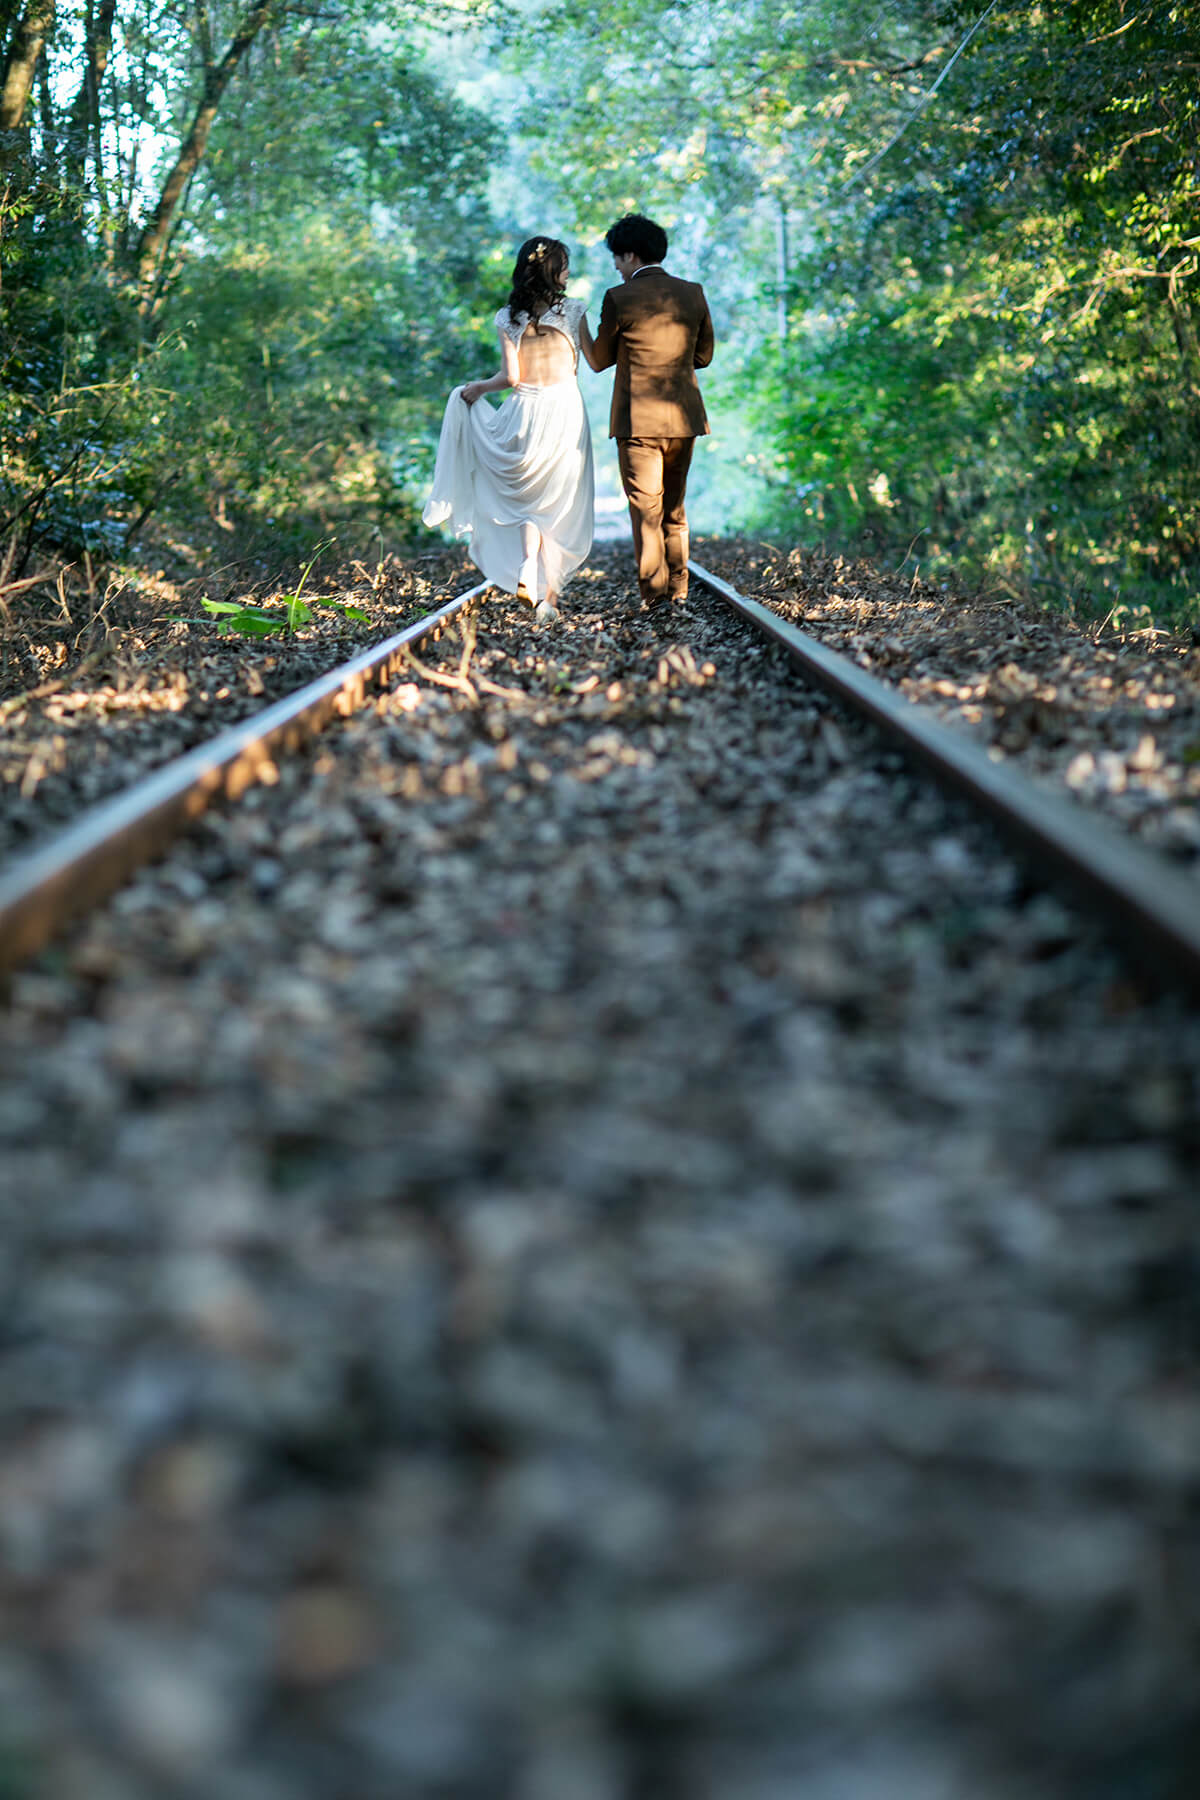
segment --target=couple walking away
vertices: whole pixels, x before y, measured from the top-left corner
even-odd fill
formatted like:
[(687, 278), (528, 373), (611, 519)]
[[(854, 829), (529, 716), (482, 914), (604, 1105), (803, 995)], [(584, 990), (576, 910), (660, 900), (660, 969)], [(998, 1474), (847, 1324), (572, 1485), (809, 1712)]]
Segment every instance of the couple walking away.
[[(590, 552), (593, 530), (593, 473), (591, 436), (576, 376), (580, 351), (595, 372), (615, 366), (610, 428), (629, 505), (640, 592), (647, 603), (685, 598), (689, 581), (685, 489), (695, 438), (709, 429), (694, 370), (710, 363), (715, 340), (702, 286), (671, 276), (662, 266), (669, 242), (660, 225), (633, 213), (613, 224), (605, 238), (623, 284), (606, 291), (595, 337), (588, 327), (585, 302), (567, 297), (568, 252), (560, 240), (534, 237), (520, 247), (507, 305), (496, 315), (502, 367), (493, 377), (454, 388), (447, 403), (425, 524), (449, 522), (456, 534), (470, 534), (470, 557), (490, 582), (535, 606), (537, 623), (554, 622), (562, 586)], [(476, 404), (483, 394), (513, 389), (499, 409)]]

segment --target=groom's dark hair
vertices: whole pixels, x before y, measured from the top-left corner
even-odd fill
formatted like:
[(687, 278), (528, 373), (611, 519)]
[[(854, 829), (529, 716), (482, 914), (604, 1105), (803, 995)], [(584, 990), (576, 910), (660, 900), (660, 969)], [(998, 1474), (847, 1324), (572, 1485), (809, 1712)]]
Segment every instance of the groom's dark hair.
[(640, 214), (627, 214), (612, 225), (606, 234), (605, 241), (610, 252), (615, 256), (633, 253), (644, 264), (661, 263), (667, 254), (668, 246), (667, 234), (660, 225)]

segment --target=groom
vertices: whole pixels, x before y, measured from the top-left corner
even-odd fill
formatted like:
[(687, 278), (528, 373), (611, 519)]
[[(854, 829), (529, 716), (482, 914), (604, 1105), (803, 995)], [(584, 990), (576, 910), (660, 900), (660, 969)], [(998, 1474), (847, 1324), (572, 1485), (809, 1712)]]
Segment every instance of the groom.
[(623, 285), (607, 291), (602, 305), (592, 365), (597, 371), (616, 365), (609, 432), (616, 439), (621, 477), (629, 504), (640, 591), (646, 603), (685, 599), (688, 588), (688, 534), (684, 494), (696, 437), (710, 430), (693, 370), (710, 364), (714, 347), (713, 328), (702, 286), (669, 275), (662, 266), (668, 247), (667, 235), (657, 223), (633, 213), (615, 222), (605, 237)]

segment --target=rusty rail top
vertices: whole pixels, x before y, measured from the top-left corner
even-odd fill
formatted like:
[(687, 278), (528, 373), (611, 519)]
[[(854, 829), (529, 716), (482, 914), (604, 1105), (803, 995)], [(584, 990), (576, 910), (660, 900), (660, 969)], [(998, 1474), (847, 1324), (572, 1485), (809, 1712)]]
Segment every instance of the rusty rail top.
[[(69, 922), (112, 893), (134, 870), (160, 853), (217, 795), (238, 796), (270, 769), (275, 748), (291, 749), (320, 730), (333, 714), (348, 714), (364, 701), (370, 682), (386, 683), (410, 647), (432, 635), (492, 584), (482, 582), (412, 625), (84, 813), (56, 839), (16, 861), (0, 877), (0, 973), (37, 952)], [(1034, 857), (1080, 888), (1123, 929), (1122, 946), (1200, 992), (1200, 889), (1178, 872), (1069, 800), (1045, 792), (841, 656), (693, 561), (691, 574), (785, 650), (806, 676), (885, 729), (893, 740), (990, 815)]]
[(1157, 964), (1161, 972), (1200, 991), (1200, 886), (1070, 800), (1043, 791), (1016, 770), (992, 761), (986, 752), (832, 650), (695, 562), (689, 564), (692, 574), (783, 648), (812, 680), (883, 727), (946, 784), (967, 795), (1028, 849), (1100, 905), (1124, 930), (1120, 946)]
[(370, 682), (384, 683), (403, 660), (405, 650), (435, 632), (492, 584), (483, 582), (396, 634), (169, 763), (121, 793), (87, 810), (58, 837), (14, 862), (0, 877), (0, 973), (33, 955), (68, 923), (114, 892), (133, 871), (161, 852), (219, 793), (236, 798), (271, 766), (275, 748), (291, 749), (318, 732), (333, 714), (347, 715), (364, 701)]

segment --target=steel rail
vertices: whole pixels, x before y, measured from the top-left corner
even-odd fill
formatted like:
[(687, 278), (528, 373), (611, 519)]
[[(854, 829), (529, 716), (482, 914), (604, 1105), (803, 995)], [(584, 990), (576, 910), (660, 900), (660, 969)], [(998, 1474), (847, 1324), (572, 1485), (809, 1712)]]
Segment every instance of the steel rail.
[(89, 809), (53, 841), (15, 861), (0, 877), (0, 973), (6, 972), (41, 949), (68, 923), (110, 895), (137, 869), (152, 859), (219, 795), (235, 799), (264, 775), (270, 780), (274, 750), (291, 750), (318, 733), (333, 715), (347, 716), (365, 701), (370, 683), (383, 686), (403, 662), (406, 650), (434, 634), (492, 584), (483, 582), (411, 625), (169, 763), (116, 796)]
[(1043, 791), (1011, 767), (993, 762), (985, 752), (757, 601), (743, 595), (718, 576), (692, 561), (690, 573), (785, 650), (807, 677), (880, 726), (912, 756), (926, 765), (943, 784), (956, 789), (985, 811), (1040, 864), (1047, 864), (1122, 929), (1121, 946), (1172, 980), (1200, 991), (1200, 887), (1103, 821), (1090, 816), (1072, 802)]

